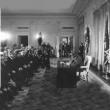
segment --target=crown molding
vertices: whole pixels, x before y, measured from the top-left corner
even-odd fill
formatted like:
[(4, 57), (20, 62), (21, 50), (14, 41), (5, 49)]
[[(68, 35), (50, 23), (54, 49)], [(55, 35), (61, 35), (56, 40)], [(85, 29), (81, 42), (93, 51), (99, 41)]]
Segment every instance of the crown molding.
[(76, 15), (72, 13), (1, 13), (2, 16), (48, 16), (46, 17), (51, 16), (49, 17), (54, 16), (62, 16), (60, 17), (65, 16), (72, 17), (76, 17)]

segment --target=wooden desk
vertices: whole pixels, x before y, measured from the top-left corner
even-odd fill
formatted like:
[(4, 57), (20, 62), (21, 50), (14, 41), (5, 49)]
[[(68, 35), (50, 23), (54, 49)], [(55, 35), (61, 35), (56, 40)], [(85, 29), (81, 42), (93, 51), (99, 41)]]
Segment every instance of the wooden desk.
[(57, 85), (56, 83), (58, 89), (59, 88), (74, 88), (72, 87), (76, 86), (77, 81), (76, 72), (80, 65), (82, 60), (79, 60), (80, 56), (76, 62), (75, 63), (74, 59), (69, 59), (72, 60), (73, 60), (71, 64), (69, 65), (65, 64), (70, 61), (62, 59), (60, 59), (57, 64), (58, 64), (57, 69)]

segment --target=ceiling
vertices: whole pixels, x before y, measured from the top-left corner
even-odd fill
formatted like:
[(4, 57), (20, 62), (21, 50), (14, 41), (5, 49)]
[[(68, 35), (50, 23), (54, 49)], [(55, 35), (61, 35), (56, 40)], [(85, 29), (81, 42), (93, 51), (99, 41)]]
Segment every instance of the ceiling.
[(23, 15), (38, 14), (70, 14), (75, 15), (79, 13), (80, 11), (84, 9), (87, 4), (90, 0), (8, 0), (5, 2), (3, 2), (1, 8), (2, 6), (2, 14), (7, 15), (12, 15), (19, 14)]

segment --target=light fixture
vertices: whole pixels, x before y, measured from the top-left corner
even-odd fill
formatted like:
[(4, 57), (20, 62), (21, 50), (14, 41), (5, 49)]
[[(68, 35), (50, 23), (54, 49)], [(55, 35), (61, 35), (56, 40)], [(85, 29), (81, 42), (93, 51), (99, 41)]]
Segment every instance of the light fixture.
[(39, 34), (38, 33), (35, 35), (35, 39), (38, 39), (39, 38)]
[(41, 33), (43, 32), (40, 32), (35, 35), (35, 39), (41, 38), (44, 39), (44, 34)]
[(11, 36), (12, 35), (8, 32), (2, 31), (0, 33), (0, 42), (7, 40), (10, 40)]

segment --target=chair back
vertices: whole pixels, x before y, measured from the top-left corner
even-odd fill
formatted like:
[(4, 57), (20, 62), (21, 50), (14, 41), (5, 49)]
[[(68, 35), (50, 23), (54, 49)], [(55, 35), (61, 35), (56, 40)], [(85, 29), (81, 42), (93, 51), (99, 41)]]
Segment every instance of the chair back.
[(88, 73), (90, 66), (91, 61), (92, 63), (92, 57), (90, 56), (86, 56), (84, 63), (85, 63), (85, 66), (87, 66), (86, 70)]

